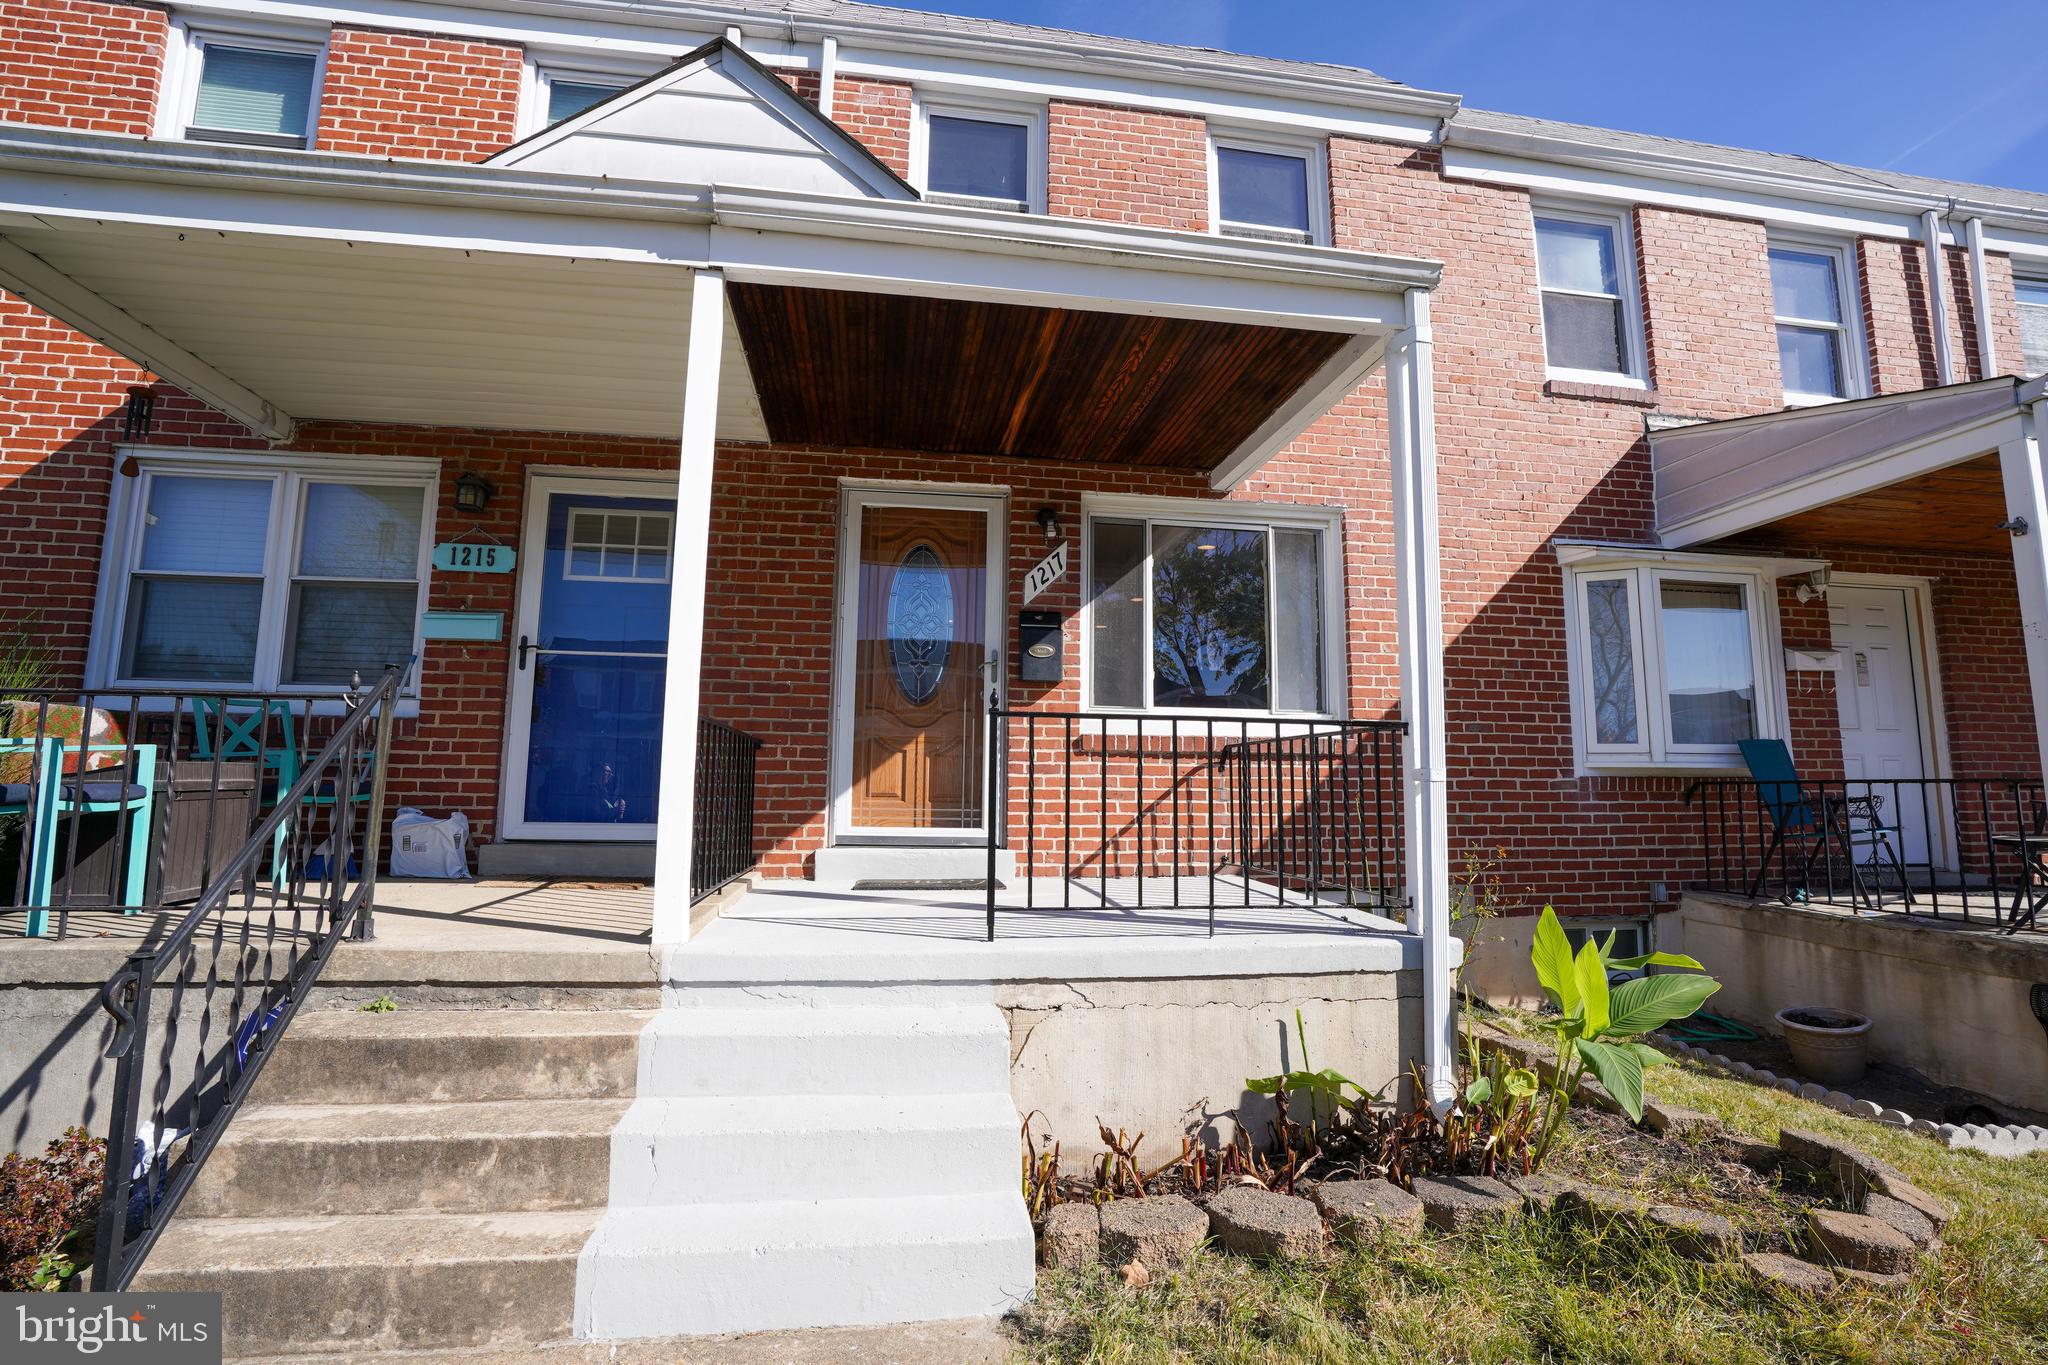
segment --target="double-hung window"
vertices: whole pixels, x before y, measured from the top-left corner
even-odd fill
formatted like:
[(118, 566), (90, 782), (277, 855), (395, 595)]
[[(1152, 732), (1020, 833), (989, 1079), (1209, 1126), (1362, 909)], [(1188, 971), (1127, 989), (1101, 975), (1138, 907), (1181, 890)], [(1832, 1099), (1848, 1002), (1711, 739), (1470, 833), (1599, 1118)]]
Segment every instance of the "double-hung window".
[(1581, 769), (1670, 767), (1715, 768), (1739, 763), (1739, 741), (1782, 733), (1783, 704), (1771, 664), (1776, 655), (1775, 581), (1769, 569), (1734, 558), (1695, 556), (1631, 562), (1619, 555), (1583, 557), (1566, 567), (1566, 610), (1578, 756)]
[(930, 197), (1022, 212), (1043, 210), (1044, 156), (1043, 116), (1041, 110), (956, 105), (920, 101), (917, 111), (911, 179)]
[(1557, 377), (1634, 385), (1646, 383), (1641, 322), (1628, 220), (1624, 215), (1540, 207), (1534, 215), (1547, 373)]
[(1335, 663), (1341, 656), (1341, 617), (1336, 571), (1336, 518), (1313, 509), (1255, 509), (1224, 504), (1176, 506), (1107, 500), (1092, 506), (1086, 521), (1086, 704), (1098, 709), (1327, 716), (1339, 710)]
[(2023, 372), (2029, 376), (2048, 373), (2048, 279), (2023, 279), (2016, 280), (2016, 289), (2020, 327)]
[(117, 482), (101, 617), (106, 626), (92, 671), (99, 684), (211, 684), (328, 691), (410, 661), (416, 650), (425, 593), (435, 478), (432, 462), (303, 459), (281, 467), (272, 460), (138, 452), (138, 472)]
[(324, 41), (297, 31), (186, 29), (166, 83), (166, 112), (159, 122), (159, 135), (191, 140), (289, 148), (312, 146), (324, 63)]
[(1860, 334), (1856, 324), (1857, 300), (1850, 257), (1843, 248), (1793, 243), (1772, 245), (1769, 251), (1774, 317), (1785, 399), (1792, 404), (1821, 402), (1861, 396)]
[(1220, 135), (1211, 138), (1212, 218), (1220, 234), (1306, 243), (1327, 241), (1327, 182), (1320, 146)]

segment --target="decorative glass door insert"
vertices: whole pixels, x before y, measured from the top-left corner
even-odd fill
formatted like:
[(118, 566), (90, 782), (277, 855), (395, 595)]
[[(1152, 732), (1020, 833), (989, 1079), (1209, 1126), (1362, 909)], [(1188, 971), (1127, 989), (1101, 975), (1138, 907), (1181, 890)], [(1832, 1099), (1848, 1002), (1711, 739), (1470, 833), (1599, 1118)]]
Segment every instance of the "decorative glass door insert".
[(990, 517), (986, 510), (945, 506), (858, 505), (855, 509), (857, 532), (851, 651), (850, 824), (854, 829), (882, 831), (972, 831), (982, 826), (985, 713), (982, 665), (990, 653), (987, 612)]

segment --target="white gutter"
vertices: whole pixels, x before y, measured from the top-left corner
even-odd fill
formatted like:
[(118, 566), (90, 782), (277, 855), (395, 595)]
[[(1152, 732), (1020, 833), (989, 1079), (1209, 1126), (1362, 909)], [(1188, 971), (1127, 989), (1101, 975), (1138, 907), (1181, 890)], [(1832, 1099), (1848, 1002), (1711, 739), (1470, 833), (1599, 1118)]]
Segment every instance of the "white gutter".
[(1980, 358), (1980, 375), (1988, 377), (1999, 374), (1994, 327), (1992, 323), (1982, 224), (1981, 218), (1973, 216), (1966, 220), (1965, 227), (1973, 314)]
[(832, 118), (833, 114), (838, 62), (838, 46), (836, 38), (828, 35), (822, 38), (820, 45), (818, 108), (828, 118)]
[(1942, 240), (1940, 211), (1929, 208), (1921, 214), (1922, 242), (1926, 257), (1929, 310), (1938, 380), (1943, 387), (1955, 383), (1955, 367), (1948, 329), (1948, 310), (1943, 282), (1945, 257)]

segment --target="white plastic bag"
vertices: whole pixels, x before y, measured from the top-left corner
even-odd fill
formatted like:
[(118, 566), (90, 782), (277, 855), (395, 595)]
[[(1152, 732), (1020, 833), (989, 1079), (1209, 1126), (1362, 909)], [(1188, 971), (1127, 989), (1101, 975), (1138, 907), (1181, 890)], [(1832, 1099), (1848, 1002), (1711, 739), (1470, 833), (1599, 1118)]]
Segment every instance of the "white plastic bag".
[(465, 814), (457, 812), (444, 819), (436, 819), (415, 808), (400, 808), (392, 822), (391, 872), (393, 876), (442, 879), (468, 879), (470, 875), (467, 860), (469, 825)]

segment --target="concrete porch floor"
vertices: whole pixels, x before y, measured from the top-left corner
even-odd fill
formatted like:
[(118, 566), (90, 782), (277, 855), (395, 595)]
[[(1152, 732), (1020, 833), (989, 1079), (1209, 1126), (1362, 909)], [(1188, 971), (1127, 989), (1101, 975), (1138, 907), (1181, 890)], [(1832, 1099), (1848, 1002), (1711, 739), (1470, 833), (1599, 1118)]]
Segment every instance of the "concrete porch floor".
[(1208, 879), (1182, 879), (1182, 900), (1201, 899), (1194, 908), (1166, 908), (1173, 889), (1170, 878), (1112, 879), (1107, 883), (1042, 878), (1008, 883), (998, 894), (995, 941), (986, 940), (986, 894), (976, 890), (873, 891), (801, 881), (755, 881), (686, 944), (668, 949), (668, 981), (789, 981), (1063, 979), (1404, 970), (1420, 966), (1420, 941), (1398, 922), (1366, 911), (1291, 893), (1283, 902), (1269, 885), (1218, 879), (1214, 937), (1209, 936)]

